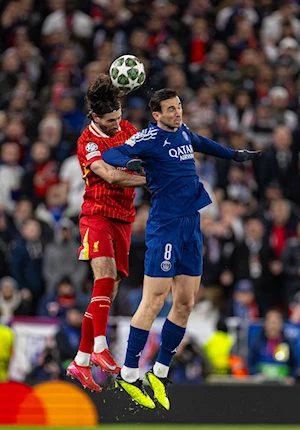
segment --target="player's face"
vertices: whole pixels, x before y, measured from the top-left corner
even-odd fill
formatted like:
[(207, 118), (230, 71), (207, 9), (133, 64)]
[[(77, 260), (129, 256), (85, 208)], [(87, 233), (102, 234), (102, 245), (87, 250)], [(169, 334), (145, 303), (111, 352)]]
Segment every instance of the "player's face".
[(120, 123), (122, 115), (122, 113), (121, 109), (117, 110), (117, 111), (105, 114), (102, 118), (101, 116), (101, 118), (95, 115), (95, 117), (93, 114), (93, 119), (97, 127), (104, 133), (109, 136), (113, 136), (116, 134), (120, 127)]
[(153, 112), (153, 116), (156, 120), (159, 127), (167, 131), (176, 131), (182, 124), (182, 113), (183, 115), (182, 105), (180, 100), (177, 96), (170, 99), (165, 100), (160, 103), (161, 107), (161, 112)]

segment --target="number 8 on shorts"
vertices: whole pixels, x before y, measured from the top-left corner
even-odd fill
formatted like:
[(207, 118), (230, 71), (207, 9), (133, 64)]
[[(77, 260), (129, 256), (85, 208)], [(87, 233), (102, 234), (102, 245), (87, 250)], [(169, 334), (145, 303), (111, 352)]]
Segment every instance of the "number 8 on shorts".
[(172, 265), (170, 261), (172, 256), (172, 245), (171, 243), (167, 243), (165, 246), (164, 255), (164, 261), (162, 261), (161, 265), (161, 269), (165, 272), (169, 271), (171, 269)]

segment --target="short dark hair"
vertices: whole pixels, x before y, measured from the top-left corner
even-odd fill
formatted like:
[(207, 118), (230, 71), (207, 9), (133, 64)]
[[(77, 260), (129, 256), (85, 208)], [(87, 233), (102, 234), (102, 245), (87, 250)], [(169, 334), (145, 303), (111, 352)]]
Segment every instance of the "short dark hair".
[(88, 111), (87, 116), (90, 119), (92, 119), (92, 113), (96, 113), (100, 118), (106, 114), (115, 111), (119, 110), (121, 108), (121, 104), (120, 100), (123, 95), (123, 93), (120, 89), (113, 85), (109, 76), (105, 74), (99, 74), (94, 82), (89, 85), (85, 99)]
[(161, 112), (161, 101), (167, 100), (178, 96), (177, 92), (175, 90), (167, 88), (165, 88), (155, 92), (153, 96), (152, 96), (150, 100), (149, 105), (151, 112), (158, 111), (156, 112)]

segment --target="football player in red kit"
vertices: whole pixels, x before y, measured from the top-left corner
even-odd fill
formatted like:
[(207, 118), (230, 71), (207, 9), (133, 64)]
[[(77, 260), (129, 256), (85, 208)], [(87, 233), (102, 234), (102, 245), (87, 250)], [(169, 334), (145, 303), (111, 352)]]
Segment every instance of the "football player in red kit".
[(121, 91), (111, 83), (109, 76), (102, 74), (89, 86), (86, 97), (86, 101), (88, 108), (88, 117), (91, 121), (78, 140), (78, 156), (86, 186), (79, 224), (82, 244), (79, 249), (79, 260), (90, 260), (94, 278), (94, 287), (91, 301), (84, 315), (82, 326), (82, 334), (78, 352), (74, 360), (67, 368), (67, 375), (74, 377), (80, 381), (84, 387), (100, 393), (101, 387), (94, 381), (91, 371), (90, 363), (100, 366), (103, 370), (113, 373), (118, 373), (120, 368), (112, 357), (108, 348), (106, 337), (106, 329), (110, 307), (113, 300), (116, 295), (120, 278), (128, 276), (128, 256), (130, 245), (131, 225), (135, 216), (135, 210), (133, 202), (135, 194), (134, 187), (144, 186), (146, 182), (145, 177), (130, 173), (123, 169), (117, 169), (105, 163), (102, 159), (102, 155), (106, 149), (115, 147), (122, 144), (137, 132), (136, 128), (128, 122), (121, 119), (122, 113), (120, 99), (123, 95)]

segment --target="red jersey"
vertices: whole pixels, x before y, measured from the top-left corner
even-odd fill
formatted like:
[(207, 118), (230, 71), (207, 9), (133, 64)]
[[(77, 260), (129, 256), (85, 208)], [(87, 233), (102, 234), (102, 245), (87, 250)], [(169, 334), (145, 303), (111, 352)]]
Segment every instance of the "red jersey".
[(77, 154), (86, 185), (81, 215), (93, 215), (95, 214), (128, 222), (134, 222), (135, 210), (133, 202), (135, 196), (135, 192), (134, 188), (125, 188), (117, 185), (109, 184), (93, 172), (89, 167), (93, 162), (102, 159), (102, 155), (106, 149), (115, 147), (120, 145), (130, 138), (133, 134), (137, 133), (137, 129), (126, 120), (121, 120), (120, 125), (120, 130), (112, 137), (105, 135), (102, 131), (98, 129), (93, 121), (88, 125), (78, 140)]

